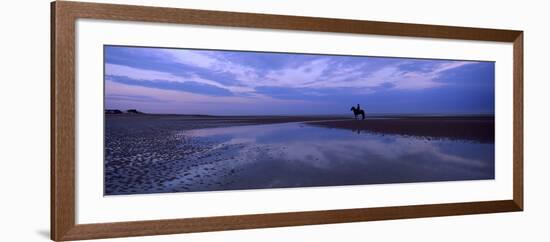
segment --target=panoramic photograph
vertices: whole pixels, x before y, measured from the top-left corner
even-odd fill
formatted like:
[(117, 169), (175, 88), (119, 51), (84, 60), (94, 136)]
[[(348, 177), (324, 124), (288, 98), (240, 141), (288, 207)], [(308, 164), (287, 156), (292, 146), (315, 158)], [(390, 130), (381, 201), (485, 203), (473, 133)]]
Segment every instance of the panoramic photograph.
[(104, 195), (115, 195), (281, 188), (294, 188), (452, 181), (487, 180), (495, 178), (494, 146), (495, 63), (490, 61), (427, 59), (406, 57), (389, 57), (194, 49), (104, 45)]

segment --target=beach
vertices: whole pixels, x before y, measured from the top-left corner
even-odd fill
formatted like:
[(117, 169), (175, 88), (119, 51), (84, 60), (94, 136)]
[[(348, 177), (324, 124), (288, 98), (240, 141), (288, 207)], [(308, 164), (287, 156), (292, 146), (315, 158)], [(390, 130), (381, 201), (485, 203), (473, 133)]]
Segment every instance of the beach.
[(472, 116), (436, 117), (391, 117), (368, 119), (359, 121), (353, 120), (348, 121), (344, 120), (326, 121), (312, 122), (309, 124), (330, 128), (335, 128), (351, 130), (357, 132), (371, 132), (383, 134), (392, 134), (422, 137), (469, 140), (487, 143), (494, 143), (494, 118), (486, 116)]
[(412, 182), (489, 179), (494, 179), (494, 118), (490, 116), (423, 116), (375, 117), (359, 120), (344, 116), (223, 116), (189, 115), (115, 114), (106, 114), (105, 119), (105, 195), (250, 189), (373, 184)]

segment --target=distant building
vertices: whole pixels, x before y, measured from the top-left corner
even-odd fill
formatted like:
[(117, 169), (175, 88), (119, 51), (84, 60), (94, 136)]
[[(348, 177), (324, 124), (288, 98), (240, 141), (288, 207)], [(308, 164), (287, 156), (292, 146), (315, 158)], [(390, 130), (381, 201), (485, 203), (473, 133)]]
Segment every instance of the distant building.
[(105, 112), (105, 114), (122, 114), (123, 112), (121, 110), (115, 109), (106, 109)]
[(143, 113), (135, 109), (130, 109), (125, 111), (128, 113), (135, 114), (139, 114)]

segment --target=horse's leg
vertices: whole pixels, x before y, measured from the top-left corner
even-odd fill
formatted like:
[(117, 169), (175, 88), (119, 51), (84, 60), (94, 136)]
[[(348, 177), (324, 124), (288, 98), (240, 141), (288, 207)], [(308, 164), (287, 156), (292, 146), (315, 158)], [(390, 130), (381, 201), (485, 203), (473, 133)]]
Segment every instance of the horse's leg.
[(363, 111), (362, 116), (362, 120), (366, 119), (365, 118), (365, 113)]

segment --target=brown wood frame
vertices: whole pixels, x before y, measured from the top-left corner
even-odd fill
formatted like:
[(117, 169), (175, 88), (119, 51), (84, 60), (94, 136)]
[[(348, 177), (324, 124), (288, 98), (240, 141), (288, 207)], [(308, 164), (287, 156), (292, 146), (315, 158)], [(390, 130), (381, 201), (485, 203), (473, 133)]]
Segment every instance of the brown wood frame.
[[(51, 3), (51, 239), (56, 241), (167, 234), (289, 226), (397, 219), (518, 211), (523, 211), (523, 31), (412, 24), (321, 18), (260, 14), (213, 11), (122, 5), (57, 1)], [(513, 96), (513, 199), (507, 200), (385, 207), (317, 211), (210, 217), (92, 224), (75, 224), (75, 21), (80, 18), (167, 23), (223, 26), (346, 33), (488, 41), (507, 42), (513, 43)]]

